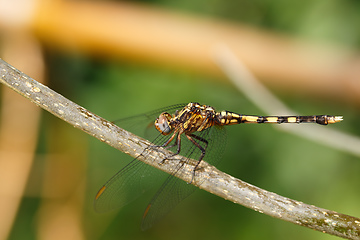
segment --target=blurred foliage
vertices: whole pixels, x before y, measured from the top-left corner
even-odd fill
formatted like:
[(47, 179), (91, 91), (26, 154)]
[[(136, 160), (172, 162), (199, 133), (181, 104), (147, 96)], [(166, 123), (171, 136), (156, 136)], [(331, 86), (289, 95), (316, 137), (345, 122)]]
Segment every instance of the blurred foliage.
[[(97, 191), (104, 183), (128, 162), (129, 157), (86, 135), (44, 112), (41, 139), (39, 145), (39, 154), (45, 154), (47, 150), (53, 148), (49, 144), (49, 129), (64, 125), (61, 129), (77, 136), (88, 144), (89, 158), (86, 180), (87, 187), (82, 226), (87, 239), (275, 239), (334, 239), (334, 237), (281, 221), (228, 202), (203, 191), (199, 190), (181, 204), (159, 224), (144, 233), (140, 231), (141, 215), (152, 195), (147, 195), (118, 212), (103, 214), (94, 213), (92, 202)], [(247, 114), (263, 114), (228, 82), (196, 73), (180, 70), (132, 64), (128, 62), (93, 59), (80, 55), (70, 55), (47, 50), (47, 58), (50, 87), (82, 106), (111, 121), (173, 104), (195, 101), (213, 106), (219, 110), (226, 110)], [(232, 175), (257, 186), (300, 201), (355, 216), (360, 216), (359, 200), (360, 162), (358, 158), (274, 129), (270, 126), (262, 125), (228, 126), (228, 140), (226, 153), (219, 168)], [(360, 29), (355, 27), (360, 18), (360, 2), (347, 0), (266, 1), (252, 0), (204, 1), (144, 0), (143, 2), (177, 10), (235, 21), (243, 22), (263, 28), (291, 34), (303, 38), (310, 38), (359, 48)], [(360, 129), (357, 123), (360, 114), (350, 106), (336, 105), (335, 101), (331, 103), (315, 98), (303, 98), (301, 94), (289, 96), (283, 93), (278, 93), (288, 105), (301, 114), (334, 114), (345, 115), (343, 123), (327, 127), (360, 135)], [(11, 239), (37, 239), (34, 229), (36, 222), (36, 211), (42, 200), (30, 194), (23, 202), (12, 232)], [(29, 182), (28, 192), (33, 193), (36, 186), (33, 181), (42, 182), (37, 177), (44, 169), (45, 162), (39, 156)], [(65, 151), (67, 145), (56, 147)], [(65, 179), (67, 169), (62, 169)]]
[(360, 42), (360, 33), (355, 27), (360, 21), (359, 8), (360, 10), (360, 2), (355, 0), (308, 0), (302, 1), (270, 0), (229, 0), (225, 2), (220, 0), (212, 0), (208, 1), (204, 0), (193, 1), (189, 0), (180, 1), (162, 0), (143, 0), (137, 2), (143, 2), (155, 4), (175, 9), (179, 11), (191, 12), (197, 14), (242, 22), (255, 26), (272, 30), (279, 32), (285, 32), (303, 38), (307, 38), (332, 43), (345, 44), (349, 46), (359, 46)]

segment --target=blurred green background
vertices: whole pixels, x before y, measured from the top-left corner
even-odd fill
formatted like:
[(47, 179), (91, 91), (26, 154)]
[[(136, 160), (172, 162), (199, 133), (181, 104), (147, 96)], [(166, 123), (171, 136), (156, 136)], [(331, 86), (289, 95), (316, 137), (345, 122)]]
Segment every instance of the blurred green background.
[[(70, 126), (46, 112), (42, 112), (41, 133), (35, 160), (24, 197), (11, 232), (10, 239), (39, 239), (36, 227), (39, 222), (39, 209), (46, 196), (40, 196), (47, 167), (46, 155), (72, 155), (72, 160), (66, 165), (59, 164), (60, 177), (59, 182), (68, 182), (68, 168), (85, 168), (79, 174), (68, 183), (74, 187), (72, 193), (78, 191), (85, 203), (82, 208), (81, 227), (84, 239), (280, 239), (335, 239), (335, 237), (275, 219), (234, 204), (204, 191), (198, 190), (183, 202), (157, 225), (145, 232), (140, 231), (141, 216), (152, 194), (145, 195), (137, 201), (116, 212), (101, 214), (95, 213), (92, 204), (97, 190), (130, 160), (128, 156)], [(245, 114), (265, 114), (258, 109), (228, 82), (215, 77), (187, 70), (116, 60), (95, 59), (78, 53), (71, 54), (45, 48), (48, 79), (50, 87), (76, 103), (109, 120), (114, 120), (170, 105), (195, 101), (213, 106), (218, 110), (227, 110)], [(350, 215), (360, 217), (359, 201), (360, 163), (359, 158), (280, 131), (268, 125), (240, 125), (228, 127), (228, 141), (225, 154), (218, 168), (231, 175), (259, 187), (293, 199)], [(336, 44), (351, 48), (360, 49), (360, 29), (356, 23), (360, 23), (360, 2), (332, 0), (292, 1), (276, 0), (271, 1), (229, 0), (194, 1), (154, 0), (146, 3), (179, 11), (242, 22), (261, 28), (278, 31), (302, 38)], [(360, 115), (357, 107), (326, 99), (284, 92), (272, 89), (290, 108), (304, 115), (321, 114), (344, 115), (344, 122), (326, 127), (360, 136), (360, 129), (358, 122)], [(84, 191), (78, 186), (86, 186)]]

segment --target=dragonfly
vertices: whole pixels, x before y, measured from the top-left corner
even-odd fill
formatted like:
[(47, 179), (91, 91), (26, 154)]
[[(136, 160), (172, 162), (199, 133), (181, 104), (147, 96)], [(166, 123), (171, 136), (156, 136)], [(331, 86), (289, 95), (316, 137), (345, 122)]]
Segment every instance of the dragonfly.
[[(203, 160), (215, 166), (223, 154), (226, 141), (226, 126), (247, 123), (261, 124), (266, 123), (280, 124), (285, 123), (314, 123), (325, 125), (336, 123), (343, 120), (342, 116), (323, 115), (301, 116), (259, 116), (238, 114), (230, 111), (217, 111), (209, 105), (202, 105), (196, 102), (185, 104), (178, 104), (114, 122), (127, 130), (146, 125), (145, 137), (152, 138), (152, 145), (144, 150), (139, 156), (146, 158), (151, 151), (156, 151), (161, 147), (169, 150), (173, 153), (158, 162), (158, 165), (175, 159), (171, 158), (179, 154), (189, 160), (193, 159), (197, 160), (192, 172), (193, 173), (191, 182), (186, 182), (176, 177), (187, 162), (177, 160), (176, 166), (171, 174), (165, 174), (165, 179), (145, 209), (142, 220), (141, 229), (146, 230), (155, 224), (185, 198), (195, 191), (196, 187), (191, 184), (196, 177), (199, 165)], [(105, 212), (122, 207), (137, 198), (147, 190), (154, 186), (154, 181), (162, 172), (142, 162), (135, 158), (101, 187), (95, 198), (95, 209), (99, 212)], [(134, 134), (142, 135), (140, 131)], [(202, 182), (195, 182), (199, 186)]]

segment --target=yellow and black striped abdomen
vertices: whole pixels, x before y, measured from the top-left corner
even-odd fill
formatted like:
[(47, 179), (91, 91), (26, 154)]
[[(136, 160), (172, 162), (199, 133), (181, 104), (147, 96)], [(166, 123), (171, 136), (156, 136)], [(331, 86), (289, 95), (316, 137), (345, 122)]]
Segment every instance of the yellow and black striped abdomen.
[(260, 116), (246, 115), (242, 115), (227, 111), (218, 112), (216, 116), (220, 125), (231, 125), (243, 123), (275, 123), (279, 124), (284, 123), (315, 123), (319, 124), (324, 125), (330, 124), (342, 121), (342, 116), (317, 115), (309, 116)]

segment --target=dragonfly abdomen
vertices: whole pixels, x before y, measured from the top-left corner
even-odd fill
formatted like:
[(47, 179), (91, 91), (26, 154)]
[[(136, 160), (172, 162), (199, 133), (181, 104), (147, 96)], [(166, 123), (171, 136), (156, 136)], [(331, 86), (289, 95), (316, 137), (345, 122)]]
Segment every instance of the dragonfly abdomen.
[(342, 121), (342, 117), (340, 116), (319, 115), (305, 116), (262, 116), (246, 115), (242, 115), (227, 111), (221, 111), (216, 114), (218, 121), (219, 125), (231, 125), (243, 123), (275, 123), (279, 124), (284, 123), (315, 123), (319, 124), (324, 125), (330, 124)]

